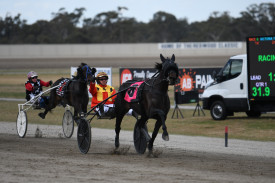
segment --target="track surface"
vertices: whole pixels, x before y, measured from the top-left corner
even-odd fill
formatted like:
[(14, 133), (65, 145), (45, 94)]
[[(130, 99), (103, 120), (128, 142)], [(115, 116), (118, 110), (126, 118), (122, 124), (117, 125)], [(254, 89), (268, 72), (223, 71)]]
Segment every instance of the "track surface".
[(147, 150), (144, 155), (140, 155), (135, 152), (132, 137), (132, 132), (121, 131), (121, 147), (117, 150), (114, 149), (114, 130), (92, 129), (92, 143), (89, 153), (84, 155), (79, 152), (76, 139), (76, 127), (72, 139), (64, 139), (61, 126), (32, 125), (28, 125), (28, 129), (27, 136), (22, 139), (17, 136), (16, 132), (15, 123), (0, 122), (0, 168), (1, 182), (110, 182), (203, 182), (274, 182), (275, 178), (275, 143), (271, 142), (264, 142), (244, 141), (229, 139), (229, 147), (224, 147), (224, 139), (170, 135), (170, 141), (166, 142), (161, 139), (160, 133), (156, 140), (154, 154), (149, 157)]
[[(114, 182), (120, 183), (127, 182), (167, 182), (171, 183), (176, 182), (250, 182), (265, 182), (263, 183), (275, 182), (275, 142), (260, 142), (235, 140), (229, 139), (229, 147), (224, 147), (224, 139), (170, 135), (170, 142), (163, 141), (159, 133), (155, 143), (154, 154), (149, 156), (147, 150), (144, 155), (137, 154), (134, 149), (132, 132), (121, 131), (121, 147), (117, 150), (114, 149), (114, 130), (92, 129), (92, 144), (89, 152), (85, 155), (81, 154), (78, 148), (76, 138), (76, 127), (73, 137), (70, 139), (63, 138), (62, 126), (29, 125), (26, 137), (22, 139), (17, 136), (16, 131), (15, 123), (0, 122), (0, 182), (64, 182), (68, 183), (73, 182), (101, 182), (105, 183)], [(157, 56), (156, 59), (151, 61), (146, 61), (146, 59), (138, 59), (132, 63), (128, 60), (114, 59), (111, 62), (98, 59), (88, 60), (74, 60), (70, 59), (49, 61), (50, 60), (0, 60), (0, 68), (4, 69), (41, 68), (68, 68), (71, 66), (78, 66), (81, 62), (85, 62), (93, 67), (101, 66), (124, 67), (153, 67), (156, 62), (160, 62)], [(226, 60), (222, 59), (203, 58), (203, 63), (190, 59), (176, 59), (176, 61), (180, 67), (199, 66), (223, 66)], [(35, 133), (38, 128), (40, 133)]]

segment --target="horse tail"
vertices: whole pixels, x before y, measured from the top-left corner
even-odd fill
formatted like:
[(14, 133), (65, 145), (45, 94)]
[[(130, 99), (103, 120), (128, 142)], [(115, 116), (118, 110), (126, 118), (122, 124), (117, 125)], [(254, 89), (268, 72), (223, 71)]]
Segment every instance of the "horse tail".
[[(48, 111), (52, 111), (50, 110), (52, 109), (57, 105), (56, 101), (57, 103), (56, 99), (57, 95), (56, 93), (56, 89), (52, 89), (50, 93), (49, 102), (49, 103), (51, 107), (48, 108)], [(63, 77), (59, 79), (53, 83), (52, 87), (54, 87), (60, 84), (61, 81), (65, 79)]]

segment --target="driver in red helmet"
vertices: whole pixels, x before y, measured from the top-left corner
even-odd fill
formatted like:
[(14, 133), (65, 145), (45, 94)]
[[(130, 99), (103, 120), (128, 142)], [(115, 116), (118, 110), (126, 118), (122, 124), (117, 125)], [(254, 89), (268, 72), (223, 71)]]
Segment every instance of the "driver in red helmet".
[[(26, 92), (26, 100), (28, 101), (32, 99), (36, 96), (42, 92), (42, 86), (48, 87), (48, 86), (52, 85), (52, 81), (45, 82), (39, 79), (38, 78), (38, 74), (36, 72), (32, 71), (31, 71), (27, 74), (28, 80), (25, 84)], [(40, 97), (38, 100), (38, 104), (40, 104), (40, 107), (45, 107), (45, 97)]]

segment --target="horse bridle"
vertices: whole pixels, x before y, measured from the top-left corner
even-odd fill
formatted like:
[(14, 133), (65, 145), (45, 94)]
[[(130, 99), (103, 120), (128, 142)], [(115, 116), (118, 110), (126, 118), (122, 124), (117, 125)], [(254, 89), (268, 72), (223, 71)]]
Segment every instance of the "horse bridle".
[(85, 67), (86, 69), (86, 76), (85, 81), (87, 81), (88, 77), (88, 75), (93, 75), (91, 68), (87, 65), (83, 66), (82, 69), (83, 71)]
[[(163, 82), (169, 82), (169, 80), (167, 78), (163, 79), (159, 82), (155, 84), (154, 83), (156, 79), (155, 77), (152, 84), (147, 83), (149, 82), (144, 81), (144, 83), (148, 86), (153, 87), (162, 83)], [(152, 79), (152, 78), (151, 77), (151, 79)]]
[[(163, 81), (168, 82), (169, 82), (169, 79), (167, 79), (168, 75), (168, 70), (176, 70), (177, 75), (178, 77), (178, 70), (177, 72), (175, 65), (176, 67), (176, 64), (172, 61), (171, 60), (169, 61), (164, 63), (163, 66), (162, 70), (164, 73), (165, 79), (163, 79), (158, 83), (154, 84), (155, 79), (153, 81), (152, 85), (151, 85), (147, 82), (145, 81), (144, 83), (149, 86), (151, 87), (161, 84)], [(156, 78), (154, 77), (161, 72), (159, 71), (157, 71), (152, 77), (152, 78)], [(172, 66), (171, 67), (171, 63), (174, 63)]]

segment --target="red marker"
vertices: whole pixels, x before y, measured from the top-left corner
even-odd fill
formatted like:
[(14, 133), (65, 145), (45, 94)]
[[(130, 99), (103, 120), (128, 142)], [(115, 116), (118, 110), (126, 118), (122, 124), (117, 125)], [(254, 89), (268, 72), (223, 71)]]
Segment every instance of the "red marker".
[(228, 147), (228, 126), (226, 126), (225, 129), (225, 147)]

